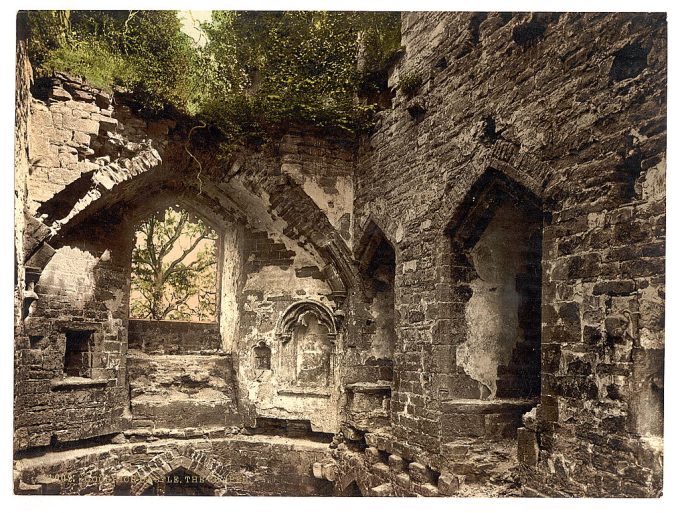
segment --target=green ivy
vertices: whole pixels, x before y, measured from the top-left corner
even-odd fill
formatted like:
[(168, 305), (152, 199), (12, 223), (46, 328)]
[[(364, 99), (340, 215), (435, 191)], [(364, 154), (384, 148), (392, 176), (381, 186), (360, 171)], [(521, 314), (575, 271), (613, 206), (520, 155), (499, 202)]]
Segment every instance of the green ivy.
[(221, 131), (228, 145), (252, 136), (260, 137), (287, 124), (304, 124), (356, 133), (370, 128), (375, 107), (371, 94), (386, 88), (386, 69), (400, 48), (400, 14), (393, 12), (290, 12), (213, 11), (212, 20), (202, 26), (208, 40), (204, 47), (196, 46), (181, 30), (176, 11), (34, 11), (29, 13), (31, 32), (29, 51), (37, 76), (49, 75), (53, 70), (68, 71), (82, 75), (95, 86), (110, 89), (115, 86), (131, 90), (146, 109), (157, 112), (169, 106), (196, 117)]
[(420, 87), (422, 83), (422, 79), (420, 74), (416, 72), (411, 72), (403, 76), (399, 81), (399, 87), (405, 95), (410, 97), (414, 95)]

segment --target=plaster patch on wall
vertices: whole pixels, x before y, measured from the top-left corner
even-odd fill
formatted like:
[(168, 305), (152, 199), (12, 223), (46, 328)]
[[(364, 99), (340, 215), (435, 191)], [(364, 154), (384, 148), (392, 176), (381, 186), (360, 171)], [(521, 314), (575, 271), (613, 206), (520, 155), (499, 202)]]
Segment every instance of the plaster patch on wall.
[[(352, 241), (352, 229), (353, 219), (352, 215), (354, 198), (353, 181), (350, 176), (336, 176), (330, 193), (320, 182), (330, 177), (317, 177), (303, 174), (299, 166), (283, 165), (282, 170), (302, 186), (303, 190), (324, 213), (333, 227), (340, 232), (341, 236), (351, 245)], [(343, 226), (342, 217), (349, 215), (349, 226)]]
[(479, 279), (472, 283), (473, 294), (466, 309), (467, 329), (467, 342), (456, 349), (456, 361), (470, 377), (485, 385), (491, 398), (495, 397), (497, 386), (498, 365), (504, 365), (509, 362), (516, 339), (518, 298), (515, 290), (508, 287), (508, 284), (491, 284)]
[(666, 191), (666, 159), (664, 158), (655, 166), (647, 170), (644, 181), (642, 185), (643, 200), (665, 199)]
[(323, 301), (326, 295), (330, 294), (331, 290), (325, 282), (309, 277), (300, 278), (296, 276), (294, 266), (284, 270), (277, 266), (265, 266), (255, 274), (250, 274), (247, 279), (244, 290), (248, 291), (250, 290), (265, 291), (269, 295), (289, 295), (293, 291), (305, 290), (305, 294), (301, 295), (296, 293), (293, 297)]
[(396, 342), (396, 338), (394, 314), (394, 292), (390, 290), (377, 293), (370, 306), (371, 315), (375, 321), (375, 333), (371, 339), (371, 346), (370, 355), (378, 359), (383, 358), (392, 359)]
[(56, 290), (71, 301), (71, 306), (75, 309), (82, 309), (94, 296), (95, 287), (94, 268), (99, 260), (89, 252), (68, 246), (64, 246), (57, 251), (45, 268), (38, 283), (39, 288)]
[(114, 297), (111, 299), (104, 301), (105, 306), (106, 306), (110, 313), (117, 312), (121, 305), (124, 294), (122, 290), (112, 290), (111, 293)]

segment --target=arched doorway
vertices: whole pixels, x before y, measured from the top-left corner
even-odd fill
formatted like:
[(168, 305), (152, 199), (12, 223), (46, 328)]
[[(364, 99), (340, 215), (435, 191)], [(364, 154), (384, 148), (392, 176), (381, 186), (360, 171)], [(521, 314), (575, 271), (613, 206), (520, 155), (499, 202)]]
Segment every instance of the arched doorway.
[(146, 496), (211, 496), (215, 495), (216, 488), (202, 477), (195, 473), (183, 467), (178, 467), (164, 476), (161, 480), (156, 481), (139, 495)]

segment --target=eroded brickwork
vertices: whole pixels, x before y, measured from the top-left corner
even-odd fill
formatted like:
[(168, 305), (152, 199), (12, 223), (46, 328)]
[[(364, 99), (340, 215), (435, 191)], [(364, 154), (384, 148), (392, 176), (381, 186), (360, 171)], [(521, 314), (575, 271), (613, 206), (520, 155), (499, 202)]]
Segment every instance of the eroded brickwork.
[[(392, 432), (436, 453), (449, 421), (441, 415), (443, 398), (468, 399), (479, 393), (470, 368), (478, 364), (458, 362), (460, 345), (468, 335), (464, 314), (470, 295), (457, 247), (452, 248), (448, 226), (472, 185), (491, 168), (501, 172), (540, 198), (544, 212), (542, 254), (542, 335), (541, 399), (536, 421), (527, 428), (538, 435), (539, 470), (527, 471), (525, 485), (547, 493), (647, 495), (659, 489), (658, 443), (659, 426), (642, 426), (638, 415), (661, 419), (662, 366), (655, 366), (656, 385), (635, 383), (635, 376), (648, 373), (663, 349), (665, 116), (665, 24), (663, 15), (577, 14), (511, 16), (432, 13), (403, 16), (405, 55), (391, 76), (392, 84), (415, 72), (422, 82), (411, 98), (398, 91), (393, 109), (382, 112), (381, 124), (358, 161), (355, 224), (359, 231), (368, 218), (376, 220), (397, 243), (396, 305), (399, 323), (392, 402)], [(644, 50), (644, 64), (634, 68), (629, 50), (638, 45)], [(657, 397), (641, 405), (635, 397), (641, 387)], [(526, 39), (530, 23), (542, 27), (534, 39)]]
[[(29, 97), (27, 68), (17, 73), (17, 195), (26, 194), (27, 215), (18, 214), (15, 367), (15, 488), (22, 493), (165, 493), (187, 476), (201, 485), (182, 493), (266, 495), (655, 496), (661, 492), (665, 262), (666, 26), (663, 14), (596, 14), (410, 13), (402, 15), (402, 53), (389, 70), (392, 106), (379, 112), (376, 130), (355, 139), (298, 126), (258, 147), (243, 147), (227, 161), (216, 158), (216, 142), (190, 120), (141, 117), (127, 94), (108, 95), (67, 74), (38, 82)], [(129, 319), (130, 272), (135, 226), (154, 212), (175, 204), (204, 218), (220, 235), (219, 310), (216, 323), (185, 323)], [(232, 475), (246, 472), (248, 483), (233, 483)]]

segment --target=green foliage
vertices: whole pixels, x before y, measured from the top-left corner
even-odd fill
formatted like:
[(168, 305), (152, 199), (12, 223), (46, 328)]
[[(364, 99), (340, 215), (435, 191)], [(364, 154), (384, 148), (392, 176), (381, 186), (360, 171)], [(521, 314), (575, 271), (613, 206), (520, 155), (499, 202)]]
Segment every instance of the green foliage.
[(77, 47), (60, 47), (51, 52), (43, 62), (44, 69), (64, 71), (75, 73), (85, 76), (90, 84), (96, 87), (110, 92), (113, 84), (127, 83), (131, 78), (129, 70), (125, 65), (125, 61), (119, 56), (114, 54), (104, 46), (94, 42), (85, 47), (81, 46)]
[(169, 208), (164, 212), (155, 214), (141, 224), (137, 232), (137, 243), (132, 255), (131, 292), (130, 303), (131, 315), (137, 318), (185, 320), (214, 320), (216, 312), (216, 233), (201, 220), (178, 208)]
[(420, 74), (416, 72), (410, 72), (401, 78), (399, 82), (399, 87), (405, 95), (409, 96), (413, 96), (421, 85), (422, 83), (422, 79)]
[[(214, 12), (212, 21), (203, 27), (208, 39), (204, 52), (211, 79), (206, 82), (207, 90), (200, 110), (232, 133), (236, 127), (246, 133), (285, 123), (309, 123), (317, 126), (336, 127), (351, 131), (361, 130), (369, 125), (374, 106), (357, 101), (356, 94), (364, 77), (385, 64), (399, 43), (399, 13), (302, 12)], [(363, 53), (363, 72), (358, 69), (358, 56)]]
[(230, 145), (248, 136), (261, 136), (282, 125), (293, 123), (360, 131), (370, 127), (375, 105), (365, 98), (386, 86), (386, 68), (400, 45), (400, 13), (362, 12), (296, 12), (214, 11), (211, 22), (201, 25), (208, 42), (203, 47), (194, 45), (183, 32), (176, 11), (35, 11), (29, 14), (32, 36), (30, 42), (31, 59), (39, 76), (58, 70), (80, 73), (98, 87), (122, 86), (132, 91), (145, 106), (156, 111), (169, 104), (219, 128)]
[(31, 33), (29, 44), (29, 55), (38, 77), (51, 74), (54, 70), (71, 72), (82, 75), (93, 85), (107, 89), (118, 86), (133, 92), (144, 107), (157, 112), (167, 105), (172, 105), (182, 108), (189, 104), (192, 93), (197, 59), (190, 38), (180, 30), (181, 25), (175, 11), (30, 11), (29, 18)]

